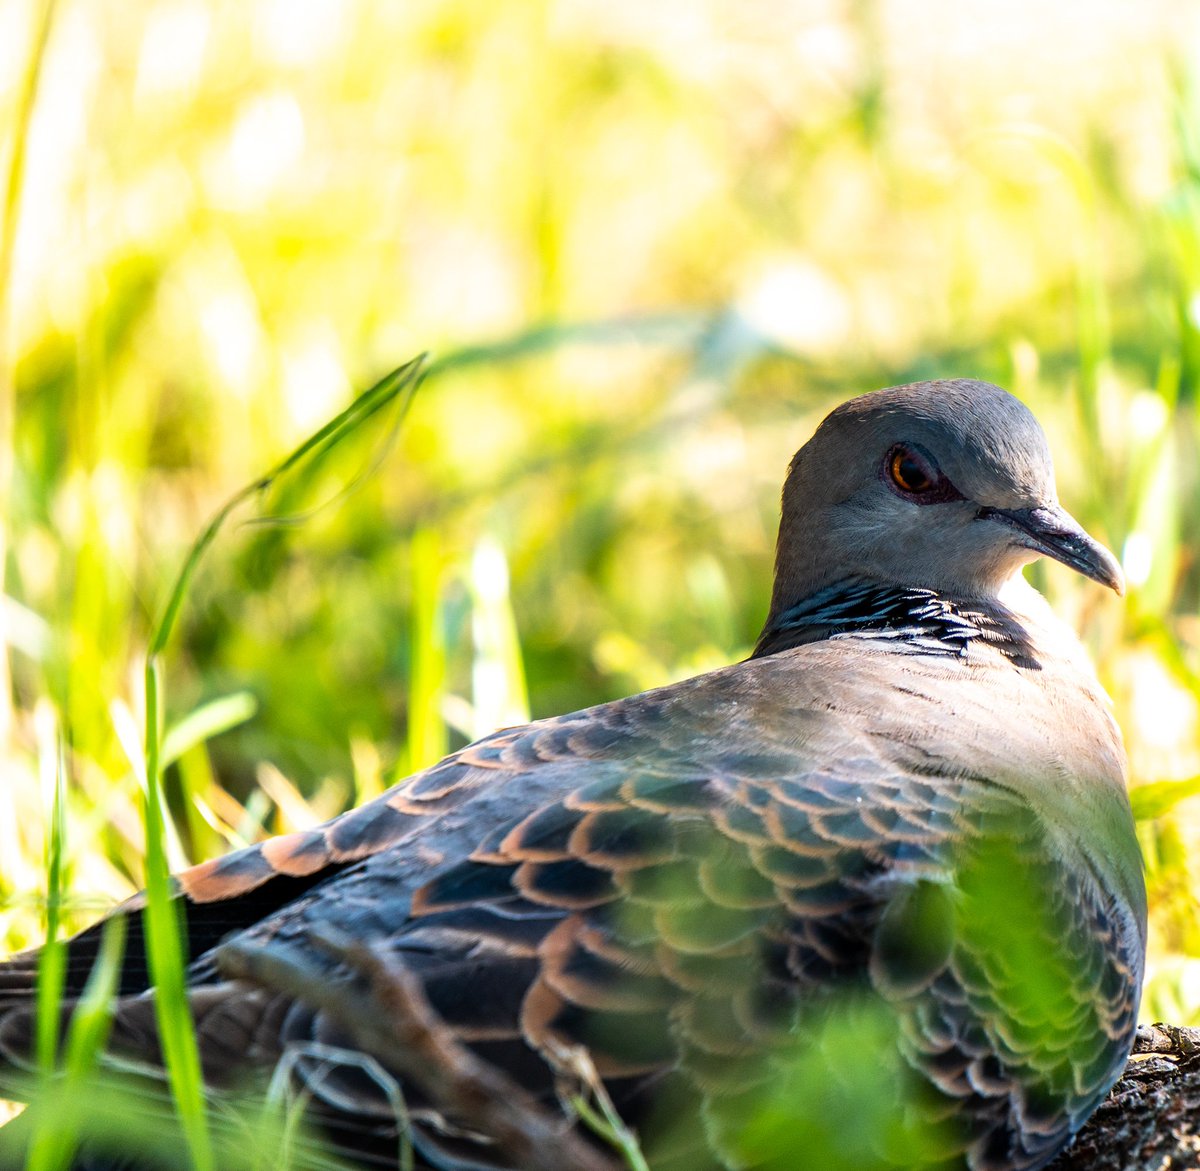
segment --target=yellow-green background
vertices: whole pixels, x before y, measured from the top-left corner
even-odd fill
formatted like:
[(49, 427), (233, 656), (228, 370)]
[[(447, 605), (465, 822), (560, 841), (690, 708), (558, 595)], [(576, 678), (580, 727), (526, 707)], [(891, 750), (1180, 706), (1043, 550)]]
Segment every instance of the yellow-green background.
[[(0, 1), (0, 310), (0, 493), (11, 686), (0, 707), (0, 932), (12, 948), (39, 938), (47, 804), (60, 743), (69, 784), (68, 841), (76, 923), (140, 885), (142, 834), (138, 777), (141, 660), (179, 564), (213, 511), (385, 371), (424, 349), (447, 363), (420, 391), (408, 415), (377, 418), (317, 471), (292, 477), (227, 527), (201, 566), (165, 661), (169, 722), (186, 751), (166, 778), (175, 818), (174, 865), (329, 814), (496, 723), (573, 709), (745, 656), (765, 612), (779, 483), (789, 456), (833, 402), (876, 386), (940, 374), (987, 377), (1020, 393), (1048, 427), (1067, 507), (1124, 557), (1132, 588), (1123, 602), (1053, 566), (1032, 574), (1088, 641), (1127, 737), (1150, 877), (1153, 930), (1146, 1016), (1200, 1019), (1200, 800), (1180, 799), (1200, 771), (1197, 446), (1200, 379), (1200, 14), (1186, 2), (995, 3), (990, 0), (448, 0)], [(239, 524), (267, 512), (294, 518), (281, 528)]]

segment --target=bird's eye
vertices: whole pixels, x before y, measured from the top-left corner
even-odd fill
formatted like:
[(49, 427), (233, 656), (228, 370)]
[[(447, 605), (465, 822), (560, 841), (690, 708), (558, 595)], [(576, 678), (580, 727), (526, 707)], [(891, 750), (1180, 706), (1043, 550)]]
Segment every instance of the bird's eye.
[(939, 474), (932, 464), (922, 453), (907, 445), (897, 445), (889, 452), (885, 466), (892, 484), (903, 493), (911, 495), (921, 495), (932, 491), (938, 486)]

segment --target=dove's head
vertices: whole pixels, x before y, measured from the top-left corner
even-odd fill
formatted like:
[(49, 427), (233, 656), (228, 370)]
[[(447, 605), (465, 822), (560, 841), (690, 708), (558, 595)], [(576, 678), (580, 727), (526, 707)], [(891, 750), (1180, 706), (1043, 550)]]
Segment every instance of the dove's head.
[(828, 584), (850, 577), (928, 588), (962, 600), (991, 598), (1023, 565), (1044, 554), (1121, 593), (1124, 587), (1120, 566), (1111, 553), (1082, 530), (1058, 502), (1052, 462), (1044, 433), (1031, 412), (1007, 391), (977, 380), (946, 380), (889, 388), (856, 398), (836, 408), (794, 458), (785, 483), (772, 612), (777, 613)]

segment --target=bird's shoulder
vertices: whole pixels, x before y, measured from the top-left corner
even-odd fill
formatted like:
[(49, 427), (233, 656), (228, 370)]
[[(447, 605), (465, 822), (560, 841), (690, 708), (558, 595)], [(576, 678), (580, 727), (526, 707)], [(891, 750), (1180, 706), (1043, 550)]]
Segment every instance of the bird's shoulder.
[[(238, 896), (280, 876), (302, 880), (386, 852), (397, 866), (396, 847), (406, 850), (404, 865), (426, 873), (446, 862), (488, 852), (479, 844), (482, 830), (515, 825), (547, 805), (585, 809), (614, 800), (636, 809), (685, 815), (697, 809), (733, 806), (748, 792), (764, 793), (772, 784), (798, 792), (818, 792), (836, 778), (840, 790), (859, 804), (914, 780), (979, 775), (971, 763), (977, 747), (971, 720), (931, 719), (949, 682), (966, 696), (995, 694), (996, 679), (979, 675), (976, 660), (926, 647), (924, 630), (912, 639), (871, 630), (861, 637), (810, 638), (779, 650), (758, 651), (745, 661), (600, 705), (494, 732), (391, 787), (376, 799), (318, 826), (265, 841), (184, 871), (177, 880), (190, 901), (204, 903)], [(926, 598), (922, 605), (928, 620), (950, 631), (950, 641), (993, 636), (963, 633), (970, 621)], [(985, 711), (969, 711), (982, 724), (993, 722)], [(1010, 644), (995, 653), (1006, 663)]]

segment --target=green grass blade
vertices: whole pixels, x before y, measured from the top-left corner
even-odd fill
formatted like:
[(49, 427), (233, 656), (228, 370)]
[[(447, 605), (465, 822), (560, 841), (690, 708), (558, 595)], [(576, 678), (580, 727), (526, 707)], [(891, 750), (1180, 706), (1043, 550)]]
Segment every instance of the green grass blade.
[(410, 404), (421, 377), (425, 359), (422, 355), (387, 375), (304, 441), (274, 468), (236, 493), (221, 507), (192, 546), (171, 591), (165, 610), (153, 633), (144, 671), (145, 701), (144, 749), (145, 753), (146, 941), (148, 963), (155, 990), (155, 1011), (168, 1079), (195, 1170), (212, 1171), (215, 1166), (197, 1045), (187, 997), (186, 960), (180, 915), (175, 901), (166, 848), (166, 807), (162, 789), (162, 773), (167, 762), (162, 727), (164, 710), (161, 659), (199, 563), (230, 516), (245, 501), (266, 491), (281, 477), (308, 459), (319, 460), (366, 420), (405, 391), (404, 410)]
[[(27, 1171), (63, 1171), (70, 1166), (83, 1130), (83, 1111), (74, 1108), (94, 1073), (110, 1032), (114, 1003), (118, 988), (126, 934), (126, 920), (120, 916), (106, 921), (98, 956), (80, 998), (74, 1008), (67, 1037), (61, 1079), (48, 1090), (59, 1106), (52, 1112), (39, 1113), (36, 1131), (31, 1141), (27, 1162)], [(59, 944), (60, 953), (65, 951), (65, 945)]]
[(1200, 794), (1200, 776), (1178, 781), (1162, 781), (1141, 785), (1131, 790), (1130, 797), (1135, 819), (1139, 821), (1151, 820), (1162, 816), (1171, 810), (1182, 801)]
[[(410, 401), (420, 382), (426, 358), (421, 355), (387, 375), (357, 398), (345, 409), (311, 435), (274, 468), (236, 493), (218, 510), (192, 547), (175, 582), (163, 615), (156, 627), (149, 649), (151, 658), (164, 650), (199, 563), (233, 512), (245, 501), (268, 490), (278, 479), (310, 456), (319, 458), (365, 421), (403, 392), (407, 391), (406, 405)], [(287, 518), (276, 518), (285, 524)]]
[(64, 871), (66, 854), (65, 773), (57, 727), (39, 735), (43, 787), (46, 794), (49, 831), (46, 848), (46, 869), (47, 881), (45, 939), (38, 975), (36, 1045), (37, 1063), (44, 1077), (50, 1077), (56, 1067), (59, 1025), (58, 1012), (65, 972), (65, 955), (59, 938), (64, 889)]
[[(0, 213), (0, 519), (0, 594), (5, 593), (8, 561), (11, 554), (13, 508), (12, 499), (16, 414), (15, 355), (10, 354), (10, 303), (16, 241), (31, 125), (48, 44), (57, 8), (57, 0), (43, 0), (35, 26), (33, 42), (26, 64), (15, 108)], [(9, 650), (0, 645), (0, 726), (7, 735), (11, 718)]]
[[(39, 960), (36, 994), (35, 1052), (43, 1091), (52, 1091), (57, 1074), (61, 1008), (66, 968), (66, 947), (60, 937), (62, 908), (65, 885), (66, 833), (65, 810), (65, 770), (60, 736), (56, 725), (39, 728), (40, 766), (47, 800), (49, 829), (46, 848), (46, 908), (45, 941)], [(70, 1145), (62, 1141), (59, 1128), (43, 1115), (38, 1119), (30, 1144), (27, 1171), (57, 1171), (66, 1166), (70, 1155)], [(44, 707), (39, 714), (49, 715), (49, 707)]]
[(145, 913), (147, 960), (155, 993), (155, 1012), (167, 1075), (195, 1171), (215, 1171), (197, 1043), (188, 1003), (181, 918), (175, 902), (166, 851), (165, 808), (162, 793), (161, 728), (161, 672), (156, 656), (147, 661), (145, 680), (146, 701), (146, 784), (145, 813), (147, 906)]
[(164, 768), (176, 762), (191, 749), (250, 720), (257, 711), (258, 701), (251, 692), (239, 691), (207, 702), (196, 708), (166, 731), (161, 747), (161, 763)]
[(121, 916), (115, 916), (105, 921), (98, 956), (73, 1013), (67, 1038), (64, 1068), (68, 1081), (81, 1082), (91, 1074), (107, 1040), (112, 1022), (112, 1006), (118, 991), (126, 938), (127, 920)]
[(521, 724), (529, 721), (529, 702), (519, 636), (511, 601), (507, 558), (500, 544), (486, 538), (477, 545), (471, 562), (469, 586), (472, 603), (472, 627), (475, 653), (472, 668), (472, 692), (475, 736), (484, 735), (498, 727)]
[(250, 720), (258, 710), (258, 700), (249, 692), (244, 691), (217, 698), (194, 709), (166, 731), (161, 748), (163, 769), (177, 763), (183, 816), (185, 820), (191, 857), (202, 857), (224, 848), (227, 844), (212, 828), (200, 811), (202, 805), (208, 801), (210, 788), (216, 784), (206, 749), (207, 741)]
[(411, 623), (412, 657), (410, 675), (406, 755), (407, 771), (414, 772), (435, 762), (445, 755), (448, 749), (446, 726), (442, 715), (446, 670), (446, 650), (440, 603), (442, 560), (438, 535), (434, 529), (422, 528), (414, 533), (410, 545), (413, 601)]

